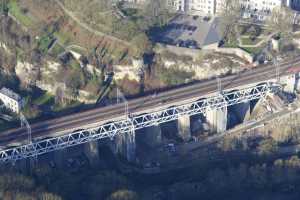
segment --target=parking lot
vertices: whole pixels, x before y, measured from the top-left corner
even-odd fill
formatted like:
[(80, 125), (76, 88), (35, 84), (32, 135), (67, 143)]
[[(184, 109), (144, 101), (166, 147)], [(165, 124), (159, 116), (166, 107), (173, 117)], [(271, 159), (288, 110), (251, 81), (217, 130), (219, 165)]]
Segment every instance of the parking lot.
[(219, 42), (221, 39), (218, 28), (219, 21), (218, 18), (202, 17), (198, 16), (178, 15), (165, 26), (152, 32), (151, 36), (154, 41), (157, 42), (181, 47), (194, 48), (194, 49), (201, 48), (204, 46)]

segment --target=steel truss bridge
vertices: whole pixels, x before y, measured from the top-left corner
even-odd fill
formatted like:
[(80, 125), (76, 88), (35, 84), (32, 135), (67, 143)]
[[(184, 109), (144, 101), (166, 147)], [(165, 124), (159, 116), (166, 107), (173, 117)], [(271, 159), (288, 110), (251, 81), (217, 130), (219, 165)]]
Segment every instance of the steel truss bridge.
[(18, 160), (33, 157), (54, 151), (81, 144), (105, 138), (109, 138), (113, 139), (116, 135), (131, 133), (135, 130), (156, 125), (178, 119), (181, 116), (188, 115), (190, 116), (198, 114), (205, 114), (208, 110), (221, 109), (225, 107), (241, 103), (266, 97), (266, 95), (279, 89), (280, 86), (270, 83), (265, 83), (265, 84), (226, 93), (219, 93), (218, 95), (189, 103), (171, 107), (157, 111), (145, 114), (135, 116), (133, 113), (125, 117), (126, 119), (105, 124), (100, 124), (95, 127), (73, 132), (68, 134), (38, 141), (12, 148), (5, 149), (0, 151), (0, 163), (10, 162), (14, 162)]

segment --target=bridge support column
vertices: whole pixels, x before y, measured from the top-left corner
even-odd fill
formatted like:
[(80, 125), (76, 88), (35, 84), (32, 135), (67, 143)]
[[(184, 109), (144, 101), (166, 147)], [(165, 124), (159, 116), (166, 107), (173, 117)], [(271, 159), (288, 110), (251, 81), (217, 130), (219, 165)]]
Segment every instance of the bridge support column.
[(295, 73), (297, 74), (288, 75), (288, 76), (281, 77), (281, 83), (283, 83), (285, 85), (283, 89), (286, 92), (290, 93), (294, 93), (295, 91), (300, 89), (299, 80), (299, 73)]
[(92, 142), (85, 143), (84, 146), (84, 150), (85, 154), (87, 157), (91, 166), (97, 166), (97, 163), (98, 165), (100, 160), (99, 153), (99, 148), (98, 141), (90, 141)]
[(53, 152), (54, 161), (55, 165), (59, 168), (63, 168), (65, 163), (66, 163), (67, 155), (67, 151), (69, 150), (65, 149), (61, 149)]
[(177, 127), (179, 136), (185, 141), (188, 141), (191, 137), (190, 120), (190, 116), (188, 115), (182, 115), (184, 116), (180, 116), (177, 121)]
[(210, 109), (206, 111), (206, 119), (208, 123), (211, 127), (212, 131), (215, 132), (220, 133), (226, 130), (227, 128), (227, 107), (225, 107), (221, 109)]
[(127, 136), (126, 143), (126, 157), (128, 161), (133, 162), (135, 161), (136, 157), (136, 145), (135, 132), (133, 129), (133, 131), (126, 133), (126, 138)]
[(239, 121), (239, 123), (242, 123), (250, 119), (250, 101), (248, 101), (246, 102), (240, 103), (232, 106), (233, 112)]
[(157, 125), (145, 128), (145, 136), (143, 141), (147, 144), (152, 147), (154, 147), (162, 143), (162, 131), (160, 126), (159, 124)]
[(124, 157), (130, 162), (131, 162), (135, 161), (136, 147), (135, 135), (135, 131), (134, 130), (129, 132), (120, 134), (121, 135), (117, 135), (114, 140), (115, 149), (115, 153), (120, 155)]
[(24, 159), (20, 160), (16, 161), (17, 162), (13, 165), (15, 165), (15, 169), (16, 169), (22, 173), (28, 173), (30, 170), (30, 160), (28, 159)]

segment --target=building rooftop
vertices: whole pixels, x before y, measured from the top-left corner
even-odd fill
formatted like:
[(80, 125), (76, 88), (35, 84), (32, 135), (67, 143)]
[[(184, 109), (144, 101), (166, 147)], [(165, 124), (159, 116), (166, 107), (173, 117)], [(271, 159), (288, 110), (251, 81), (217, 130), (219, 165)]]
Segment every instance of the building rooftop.
[(220, 29), (220, 22), (219, 18), (215, 17), (210, 18), (204, 17), (200, 17), (184, 15), (179, 16), (174, 18), (168, 25), (164, 27), (164, 29), (154, 34), (154, 41), (184, 47), (190, 46), (189, 43), (193, 46), (200, 48), (211, 44), (218, 43), (222, 39), (222, 35)]
[(15, 101), (20, 101), (21, 99), (21, 98), (18, 94), (7, 88), (3, 87), (0, 91), (0, 93), (9, 97), (12, 99), (17, 100)]

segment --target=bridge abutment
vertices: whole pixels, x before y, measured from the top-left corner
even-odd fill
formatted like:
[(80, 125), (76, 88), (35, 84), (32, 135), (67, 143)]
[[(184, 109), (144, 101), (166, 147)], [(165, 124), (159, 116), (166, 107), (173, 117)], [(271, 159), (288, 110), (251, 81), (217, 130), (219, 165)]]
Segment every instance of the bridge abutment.
[(184, 116), (180, 116), (177, 120), (177, 126), (178, 134), (184, 141), (188, 141), (191, 137), (190, 119), (190, 116), (188, 115), (182, 115)]
[(208, 109), (205, 114), (206, 120), (210, 126), (211, 127), (211, 131), (215, 132), (220, 133), (224, 131), (226, 131), (227, 127), (227, 107), (225, 107), (221, 109)]

